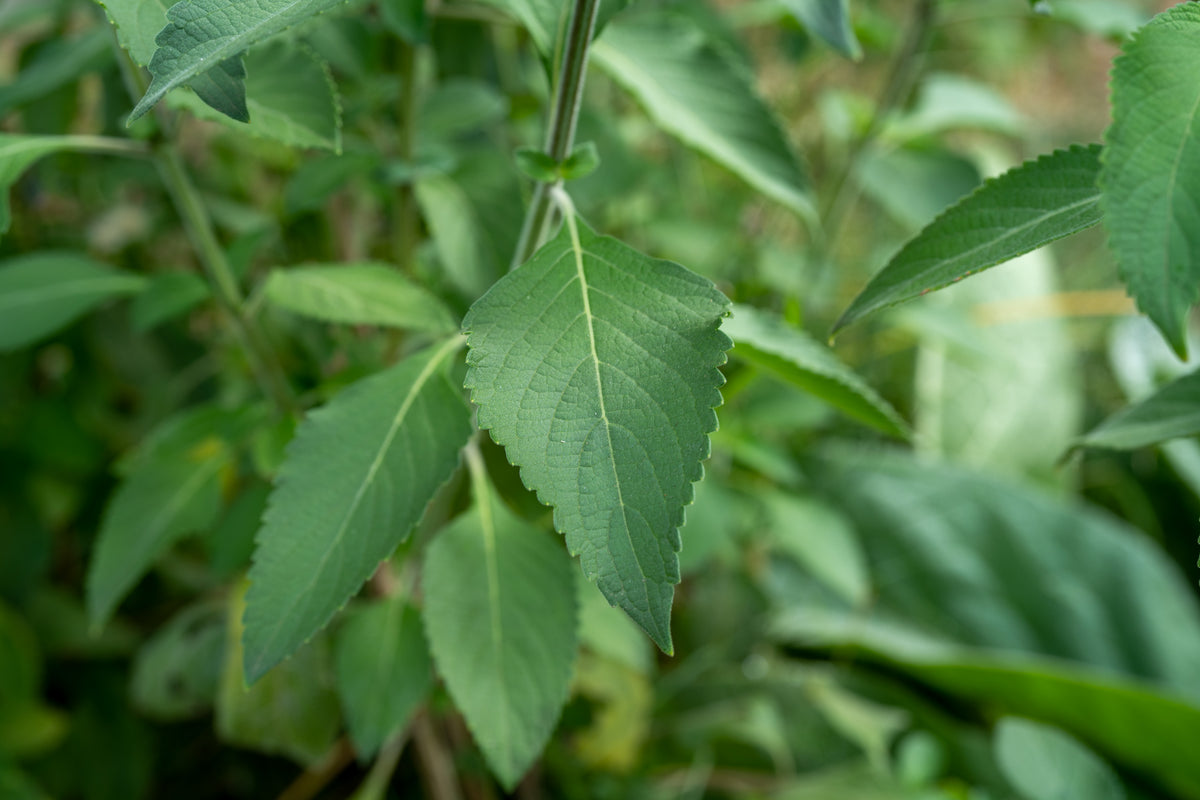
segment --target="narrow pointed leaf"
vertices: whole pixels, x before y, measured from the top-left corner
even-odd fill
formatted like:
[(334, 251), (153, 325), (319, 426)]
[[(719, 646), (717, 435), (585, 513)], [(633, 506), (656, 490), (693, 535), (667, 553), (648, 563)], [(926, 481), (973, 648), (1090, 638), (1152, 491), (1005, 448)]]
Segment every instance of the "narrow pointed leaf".
[(0, 263), (0, 351), (13, 349), (33, 343), (57, 331), (95, 307), (110, 299), (135, 293), (145, 286), (145, 278), (120, 271), (93, 260), (82, 254), (43, 252), (14, 258)]
[(880, 309), (903, 303), (1094, 225), (1101, 221), (1100, 194), (1096, 182), (1100, 169), (1100, 145), (1076, 146), (1032, 160), (991, 180), (941, 214), (895, 255), (851, 304), (834, 326), (835, 332)]
[(1104, 220), (1121, 277), (1140, 309), (1151, 319), (1181, 358), (1186, 358), (1187, 347), (1185, 331), (1188, 312), (1200, 297), (1200, 205), (1196, 201), (1196, 187), (1200, 179), (1200, 139), (1195, 132), (1200, 124), (1200, 6), (1183, 2), (1156, 17), (1129, 40), (1114, 63), (1111, 82), (1113, 123), (1105, 134), (1106, 147), (1100, 180), (1103, 196)]
[(862, 55), (861, 47), (854, 33), (850, 20), (849, 0), (782, 0), (783, 6), (803, 24), (809, 33), (821, 40), (845, 57), (858, 61)]
[(443, 370), (462, 343), (458, 336), (348, 387), (303, 422), (289, 446), (258, 537), (250, 577), (245, 624), (246, 681), (253, 682), (323, 627), (415, 526), (436, 489), (450, 477), (458, 462), (458, 452), (472, 432), (466, 406)]
[(750, 73), (727, 56), (690, 18), (676, 15), (645, 14), (614, 21), (593, 48), (595, 63), (635, 96), (659, 127), (727, 167), (759, 191), (807, 218), (814, 216), (808, 178), (778, 121), (755, 89)]
[(406, 278), (393, 268), (379, 263), (321, 265), (275, 270), (266, 283), (265, 294), (272, 304), (296, 313), (322, 320), (350, 324), (383, 325), (442, 334), (453, 332), (458, 327), (454, 317), (440, 300), (426, 289)]
[(729, 301), (707, 280), (674, 263), (650, 259), (610, 237), (599, 237), (580, 222), (574, 244), (569, 224), (525, 264), (501, 280), (470, 309), (464, 323), (470, 349), (466, 382), (479, 409), (479, 426), (489, 429), (542, 501), (555, 506), (555, 524), (610, 602), (623, 608), (667, 652), (671, 651), (669, 622), (674, 583), (678, 582), (679, 527), (709, 451), (707, 434), (715, 429), (722, 379), (718, 369), (731, 342), (718, 328)]
[(892, 436), (905, 439), (910, 435), (909, 427), (891, 405), (881, 397), (856, 373), (836, 357), (833, 352), (803, 331), (790, 326), (779, 317), (749, 306), (738, 305), (722, 327), (735, 343), (734, 355), (743, 358), (823, 400), (848, 416)]
[(252, 3), (233, 0), (192, 0), (172, 5), (167, 13), (167, 24), (156, 37), (157, 49), (149, 64), (152, 79), (149, 89), (130, 115), (130, 123), (142, 116), (171, 90), (190, 81), (217, 63), (241, 53), (252, 45), (311, 17), (342, 4), (343, 0), (258, 0)]
[(344, 708), (349, 735), (361, 760), (371, 759), (384, 743), (405, 728), (431, 688), (432, 674), (429, 654), (419, 612), (398, 596), (350, 610), (334, 641), (334, 650), (336, 685)]
[(527, 524), (508, 511), (489, 487), (477, 499), (477, 506), (439, 533), (427, 550), (423, 573), (425, 625), (437, 667), (494, 774), (510, 792), (544, 748), (567, 698), (577, 647), (577, 608), (572, 563), (550, 535)]
[(1134, 449), (1178, 438), (1200, 434), (1200, 370), (1185, 375), (1164, 386), (1152, 395), (1115, 413), (1077, 441), (1077, 445), (1118, 449)]
[(200, 99), (211, 108), (223, 115), (240, 122), (249, 122), (250, 113), (247, 107), (245, 78), (246, 68), (240, 56), (235, 56), (222, 61), (212, 68), (192, 78), (188, 84)]

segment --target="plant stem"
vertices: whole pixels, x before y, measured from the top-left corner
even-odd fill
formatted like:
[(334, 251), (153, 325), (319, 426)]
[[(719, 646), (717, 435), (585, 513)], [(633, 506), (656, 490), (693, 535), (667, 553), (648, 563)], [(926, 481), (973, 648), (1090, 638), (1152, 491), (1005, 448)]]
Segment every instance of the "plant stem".
[(455, 768), (450, 754), (435, 730), (426, 710), (421, 710), (414, 719), (411, 728), (422, 784), (431, 800), (462, 800), (462, 795), (455, 777)]
[[(566, 34), (560, 71), (557, 79), (544, 152), (557, 162), (565, 160), (572, 150), (586, 76), (587, 61), (599, 6), (599, 0), (575, 0)], [(556, 183), (540, 182), (536, 184), (510, 269), (518, 266), (529, 258), (541, 244), (553, 207), (550, 190)]]
[[(411, 166), (415, 153), (415, 135), (418, 109), (416, 85), (416, 61), (418, 46), (407, 42), (397, 42), (399, 53), (398, 71), (403, 82), (399, 104), (398, 149), (397, 156), (407, 164)], [(400, 185), (397, 208), (397, 238), (395, 251), (399, 269), (406, 274), (411, 274), (414, 266), (418, 221), (414, 187), (412, 181)]]

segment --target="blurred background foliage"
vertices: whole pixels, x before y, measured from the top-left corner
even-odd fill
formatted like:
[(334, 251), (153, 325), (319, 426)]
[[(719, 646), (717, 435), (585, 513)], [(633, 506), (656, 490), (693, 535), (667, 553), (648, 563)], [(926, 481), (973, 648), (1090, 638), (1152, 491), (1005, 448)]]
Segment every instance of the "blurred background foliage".
[[(732, 352), (712, 457), (685, 526), (673, 658), (658, 657), (642, 634), (582, 584), (582, 645), (570, 700), (542, 761), (515, 792), (525, 798), (772, 798), (776, 800), (1200, 799), (1200, 641), (1195, 522), (1200, 513), (1200, 451), (1193, 439), (1128, 452), (1068, 450), (1082, 431), (1185, 370), (1124, 297), (1098, 228), (845, 331), (835, 349), (912, 423), (912, 448), (900, 448)], [(0, 353), (0, 798), (29, 798), (500, 797), (465, 729), (437, 685), (415, 724), (435, 726), (442, 753), (407, 747), (380, 780), (346, 742), (327, 635), (246, 694), (238, 682), (236, 590), (288, 428), (209, 420), (190, 457), (215, 460), (213, 489), (191, 536), (161, 557), (101, 632), (89, 629), (82, 599), (87, 564), (107, 501), (132, 458), (171, 458), (137, 444), (188, 408), (250, 405), (256, 391), (197, 273), (196, 257), (149, 160), (63, 153), (48, 156), (12, 186), (12, 228), (0, 242), (0, 260), (40, 251), (74, 250), (147, 277), (154, 293), (108, 305), (34, 346)], [(808, 168), (820, 226), (749, 188), (725, 168), (678, 145), (603, 71), (592, 69), (578, 138), (597, 143), (602, 167), (571, 186), (578, 209), (600, 230), (709, 276), (735, 301), (772, 309), (818, 337), (902, 241), (985, 177), (1068, 143), (1099, 141), (1107, 121), (1106, 76), (1120, 39), (1168, 3), (1100, 0), (856, 0), (849, 31), (821, 31), (800, 0), (722, 0), (712, 3), (639, 1), (685, 16), (763, 92)], [(176, 139), (291, 379), (311, 404), (393, 359), (403, 342), (380, 329), (315, 323), (261, 302), (266, 271), (277, 264), (409, 259), (415, 277), (459, 314), (505, 270), (521, 224), (525, 188), (510, 153), (539, 142), (548, 95), (546, 73), (528, 34), (489, 5), (451, 0), (433, 5), (427, 40), (407, 74), (384, 8), (356, 1), (289, 37), (330, 64), (342, 124), (295, 148), (181, 112)], [(0, 4), (0, 132), (123, 136), (130, 103), (104, 13), (90, 0), (8, 0)], [(547, 519), (497, 449), (483, 453), (510, 507), (531, 520)], [(407, 76), (420, 89), (416, 131), (397, 124)], [(415, 237), (402, 235), (402, 186), (414, 186), (421, 221)], [(430, 528), (449, 516), (463, 488), (452, 484), (431, 511)], [(452, 759), (457, 786), (434, 788), (437, 757)], [(282, 50), (258, 56), (262, 75), (291, 56)], [(132, 128), (135, 139), (156, 136), (149, 120)]]

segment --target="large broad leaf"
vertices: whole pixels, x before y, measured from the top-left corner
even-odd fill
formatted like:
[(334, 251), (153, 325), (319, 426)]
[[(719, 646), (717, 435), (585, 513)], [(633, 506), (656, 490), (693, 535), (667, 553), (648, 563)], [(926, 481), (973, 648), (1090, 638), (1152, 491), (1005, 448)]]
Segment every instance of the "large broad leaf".
[(428, 650), (419, 613), (401, 597), (396, 596), (350, 610), (335, 638), (335, 665), (336, 683), (345, 713), (348, 731), (360, 760), (372, 759), (382, 745), (405, 728), (431, 688), (432, 672)]
[(573, 571), (568, 557), (552, 536), (527, 524), (508, 511), (481, 474), (475, 478), (476, 507), (438, 534), (427, 550), (423, 574), (425, 623), (437, 667), (496, 777), (510, 792), (540, 753), (553, 730), (567, 696), (576, 654), (577, 611)]
[(13, 349), (30, 344), (57, 331), (88, 311), (110, 299), (135, 293), (145, 286), (145, 278), (120, 271), (93, 260), (83, 254), (43, 252), (14, 258), (0, 263), (0, 351)]
[(900, 250), (850, 305), (833, 327), (835, 332), (872, 312), (916, 298), (1100, 222), (1101, 214), (1096, 180), (1100, 170), (1100, 145), (1076, 146), (1028, 162), (993, 179), (943, 213)]
[(250, 578), (245, 625), (245, 675), (251, 683), (321, 629), (415, 526), (436, 489), (450, 477), (458, 462), (458, 452), (472, 432), (467, 407), (444, 373), (446, 365), (462, 344), (457, 336), (347, 388), (302, 423), (290, 445), (259, 534)]
[(1187, 374), (1164, 386), (1151, 396), (1116, 413), (1079, 439), (1077, 445), (1118, 449), (1133, 449), (1180, 437), (1193, 436), (1200, 433), (1200, 371)]
[(651, 13), (615, 20), (593, 47), (595, 63), (633, 94), (660, 127), (730, 169), (759, 191), (809, 219), (814, 217), (807, 176), (781, 127), (755, 89), (751, 75), (719, 46), (712, 43), (694, 20), (684, 15)]
[(734, 355), (768, 370), (782, 379), (818, 397), (849, 416), (892, 436), (907, 438), (909, 431), (908, 426), (895, 410), (852, 370), (838, 359), (830, 350), (803, 331), (793, 327), (777, 316), (749, 306), (736, 305), (732, 317), (724, 321), (722, 328), (735, 343)]
[(39, 159), (52, 153), (70, 150), (89, 152), (128, 154), (145, 152), (144, 146), (138, 143), (96, 136), (74, 135), (53, 136), (23, 135), (0, 133), (0, 235), (8, 231), (11, 221), (11, 215), (8, 193), (9, 189), (31, 165)]
[(784, 7), (801, 22), (810, 33), (823, 41), (845, 57), (858, 60), (862, 57), (861, 47), (850, 24), (849, 0), (781, 0)]
[(149, 63), (152, 80), (149, 88), (130, 115), (130, 122), (142, 116), (171, 90), (190, 81), (216, 64), (241, 53), (251, 46), (315, 15), (340, 5), (345, 0), (259, 0), (253, 4), (228, 0), (192, 0), (171, 6), (167, 13), (167, 24), (155, 38), (158, 47)]
[(678, 582), (679, 527), (709, 451), (708, 434), (715, 429), (722, 379), (718, 369), (731, 342), (718, 328), (729, 301), (708, 281), (673, 263), (651, 259), (571, 219), (532, 259), (504, 278), (473, 305), (464, 321), (470, 345), (466, 383), (479, 410), (479, 426), (489, 429), (540, 499), (555, 507), (555, 524), (610, 602), (625, 609), (667, 653), (672, 649), (669, 623), (674, 584)]
[(1030, 800), (1124, 800), (1125, 793), (1119, 780), (1110, 767), (1074, 738), (1055, 728), (1017, 717), (1004, 717), (996, 726), (994, 748), (997, 762), (1009, 782)]
[(1194, 742), (1200, 739), (1200, 707), (1175, 695), (1156, 690), (1139, 681), (1126, 679), (1055, 659), (976, 648), (957, 647), (926, 638), (899, 627), (841, 615), (833, 616), (805, 610), (775, 620), (773, 634), (786, 643), (832, 650), (840, 661), (879, 665), (953, 698), (950, 702), (968, 701), (997, 713), (1018, 715), (1059, 727), (1107, 758), (1164, 787), (1172, 799), (1193, 800), (1200, 798), (1200, 763), (1194, 758)]
[(1159, 15), (1133, 36), (1114, 63), (1112, 75), (1112, 123), (1105, 135), (1106, 146), (1100, 180), (1103, 196), (1104, 220), (1121, 276), (1134, 299), (1181, 357), (1186, 357), (1187, 345), (1185, 331), (1188, 312), (1200, 296), (1200, 205), (1196, 201), (1196, 187), (1200, 179), (1200, 140), (1195, 132), (1200, 121), (1200, 6), (1183, 2)]
[(450, 312), (435, 295), (403, 276), (395, 268), (379, 263), (307, 266), (273, 271), (266, 284), (266, 297), (275, 305), (296, 313), (322, 320), (350, 324), (383, 325), (442, 334), (455, 331), (457, 324)]

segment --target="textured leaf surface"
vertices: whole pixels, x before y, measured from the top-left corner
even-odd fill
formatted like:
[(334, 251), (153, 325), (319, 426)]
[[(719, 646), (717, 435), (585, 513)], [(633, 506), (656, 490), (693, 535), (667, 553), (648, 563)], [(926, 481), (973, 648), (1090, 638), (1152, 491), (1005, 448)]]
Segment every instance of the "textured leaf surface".
[(1200, 205), (1197, 201), (1197, 187), (1200, 183), (1200, 9), (1194, 3), (1181, 3), (1156, 17), (1129, 40), (1114, 63), (1111, 82), (1113, 123), (1105, 134), (1106, 147), (1100, 179), (1103, 195), (1104, 220), (1121, 277), (1135, 301), (1181, 357), (1186, 357), (1187, 346), (1185, 330), (1188, 312), (1200, 297)]
[(875, 311), (916, 298), (1100, 222), (1101, 214), (1097, 178), (1100, 168), (1100, 145), (1077, 146), (1029, 161), (989, 181), (943, 213), (903, 247), (871, 281), (834, 325), (834, 332)]
[(754, 88), (752, 76), (709, 40), (695, 22), (684, 16), (664, 14), (641, 14), (613, 21), (593, 49), (595, 62), (639, 100), (651, 117), (661, 128), (727, 167), (758, 190), (809, 219), (813, 215), (807, 176), (776, 118)]
[(450, 312), (438, 298), (421, 286), (404, 277), (393, 267), (376, 263), (307, 266), (273, 271), (266, 284), (266, 296), (273, 304), (299, 314), (326, 321), (350, 324), (384, 325), (443, 334), (455, 331), (457, 324)]
[(131, 122), (143, 115), (172, 89), (184, 84), (218, 63), (241, 53), (250, 46), (313, 16), (340, 5), (345, 0), (255, 0), (251, 2), (235, 2), (231, 0), (191, 0), (172, 5), (167, 13), (167, 24), (154, 39), (158, 47), (149, 63), (152, 79), (149, 89), (130, 115)]
[(1192, 372), (1173, 381), (1143, 400), (1117, 412), (1078, 440), (1078, 445), (1119, 449), (1131, 449), (1150, 445), (1176, 438), (1200, 434), (1200, 372)]
[(909, 427), (891, 405), (881, 397), (856, 373), (836, 357), (833, 352), (802, 330), (792, 327), (776, 315), (748, 306), (736, 305), (732, 317), (724, 321), (722, 328), (735, 343), (734, 355), (768, 370), (787, 382), (813, 394), (849, 416), (887, 434), (901, 438), (909, 437)]
[(458, 336), (344, 389), (328, 405), (309, 414), (290, 445), (258, 537), (250, 578), (245, 625), (246, 677), (251, 683), (322, 628), (414, 527), (437, 488), (450, 476), (458, 462), (458, 452), (471, 433), (468, 411), (459, 394), (445, 376), (444, 367), (462, 343)]
[(610, 237), (599, 237), (579, 222), (577, 243), (572, 242), (573, 225), (564, 225), (558, 236), (476, 302), (463, 322), (470, 348), (466, 383), (479, 407), (479, 422), (502, 445), (530, 488), (555, 508), (555, 524), (610, 602), (626, 610), (666, 652), (672, 651), (669, 622), (674, 583), (678, 582), (679, 527), (709, 451), (707, 434), (715, 429), (722, 379), (718, 369), (731, 342), (717, 328), (729, 301), (708, 281), (674, 263), (650, 259)]
[(1021, 792), (1021, 796), (1034, 800), (1123, 800), (1126, 795), (1119, 780), (1110, 767), (1073, 737), (1055, 728), (1017, 717), (1005, 717), (996, 726), (993, 745), (997, 763), (1010, 783)]
[(202, 101), (211, 108), (221, 114), (240, 122), (248, 122), (250, 117), (246, 99), (246, 68), (240, 55), (222, 61), (212, 68), (192, 78), (188, 84)]
[(57, 331), (88, 311), (109, 299), (138, 292), (145, 286), (145, 278), (117, 270), (95, 261), (82, 254), (44, 252), (13, 258), (0, 263), (0, 351), (18, 348), (32, 343)]
[(845, 57), (857, 60), (862, 56), (861, 47), (854, 33), (850, 20), (849, 0), (782, 0), (783, 6), (803, 24), (810, 33), (823, 41)]
[(428, 548), (423, 573), (425, 622), (437, 668), (495, 775), (510, 792), (540, 753), (553, 730), (567, 696), (576, 653), (577, 607), (572, 564), (559, 544), (548, 535), (511, 514), (484, 480), (476, 479), (477, 506), (439, 533)]
[(398, 595), (349, 611), (335, 638), (334, 651), (336, 684), (345, 713), (349, 734), (360, 760), (372, 759), (382, 744), (405, 728), (431, 688), (433, 672), (419, 613)]

